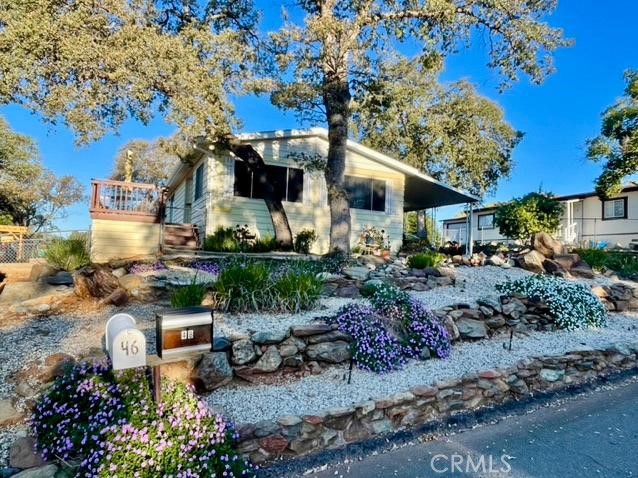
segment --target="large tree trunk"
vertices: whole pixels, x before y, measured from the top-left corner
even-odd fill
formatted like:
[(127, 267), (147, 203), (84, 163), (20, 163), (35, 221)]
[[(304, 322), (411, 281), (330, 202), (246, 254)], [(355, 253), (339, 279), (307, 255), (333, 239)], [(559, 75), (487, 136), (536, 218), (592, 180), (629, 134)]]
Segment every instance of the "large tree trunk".
[(243, 143), (233, 138), (227, 141), (225, 145), (230, 151), (247, 164), (247, 165), (253, 173), (255, 180), (264, 185), (263, 192), (263, 199), (269, 211), (275, 234), (275, 239), (281, 249), (286, 250), (292, 249), (293, 241), (292, 234), (289, 222), (281, 200), (275, 196), (275, 191), (272, 182), (268, 176), (266, 166), (260, 154), (256, 151), (252, 145)]
[(328, 135), (329, 143), (327, 163), (325, 174), (326, 179), (331, 222), (330, 233), (330, 251), (336, 250), (349, 253), (350, 249), (351, 221), (348, 197), (344, 187), (344, 174), (347, 148), (350, 97), (349, 85), (346, 78), (338, 78), (333, 80), (327, 79), (324, 87), (323, 100), (326, 111), (328, 123)]

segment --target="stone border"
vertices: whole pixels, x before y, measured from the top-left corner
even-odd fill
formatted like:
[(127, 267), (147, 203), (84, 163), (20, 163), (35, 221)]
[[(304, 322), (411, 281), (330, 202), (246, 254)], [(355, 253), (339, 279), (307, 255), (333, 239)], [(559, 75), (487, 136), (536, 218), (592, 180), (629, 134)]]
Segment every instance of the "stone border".
[(281, 458), (292, 458), (326, 450), (342, 448), (347, 445), (383, 436), (391, 433), (413, 429), (460, 412), (470, 412), (489, 407), (532, 397), (537, 393), (558, 391), (616, 373), (638, 368), (638, 342), (626, 345), (618, 344), (602, 350), (586, 348), (559, 356), (546, 356), (521, 360), (513, 367), (490, 370), (431, 386), (416, 387), (389, 397), (359, 403), (349, 408), (326, 410), (302, 416), (283, 416), (273, 421), (264, 421), (239, 427), (240, 438), (239, 451), (258, 464)]

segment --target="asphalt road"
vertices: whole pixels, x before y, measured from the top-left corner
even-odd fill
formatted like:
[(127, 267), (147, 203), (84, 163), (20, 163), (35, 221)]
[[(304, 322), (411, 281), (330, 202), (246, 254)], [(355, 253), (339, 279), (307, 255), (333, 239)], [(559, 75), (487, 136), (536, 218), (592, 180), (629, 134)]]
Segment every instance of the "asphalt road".
[(493, 424), (484, 425), (465, 432), (431, 439), (423, 438), (412, 444), (325, 469), (316, 473), (305, 473), (305, 477), (324, 478), (428, 478), (432, 477), (542, 478), (587, 478), (592, 477), (609, 478), (638, 476), (638, 383), (634, 382), (613, 389), (596, 391), (583, 396), (560, 401), (550, 406), (519, 416), (506, 417)]

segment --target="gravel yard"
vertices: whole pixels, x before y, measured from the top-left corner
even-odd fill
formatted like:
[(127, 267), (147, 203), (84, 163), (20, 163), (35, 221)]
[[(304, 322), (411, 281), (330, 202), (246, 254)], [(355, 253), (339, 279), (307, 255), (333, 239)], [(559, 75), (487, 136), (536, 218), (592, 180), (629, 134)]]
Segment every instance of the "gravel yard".
[(411, 363), (402, 370), (382, 375), (354, 370), (351, 385), (346, 384), (347, 366), (336, 367), (327, 370), (322, 374), (283, 384), (254, 386), (237, 385), (213, 392), (207, 398), (208, 404), (238, 423), (255, 422), (272, 419), (284, 415), (301, 415), (333, 408), (347, 407), (366, 400), (384, 397), (405, 391), (417, 385), (427, 385), (472, 373), (499, 367), (507, 367), (524, 358), (543, 355), (557, 355), (588, 347), (603, 347), (616, 343), (638, 342), (638, 314), (614, 315), (610, 319), (608, 327), (601, 329), (592, 329), (569, 332), (535, 332), (525, 336), (515, 338), (511, 352), (503, 347), (508, 341), (507, 337), (455, 345), (450, 360), (431, 360)]

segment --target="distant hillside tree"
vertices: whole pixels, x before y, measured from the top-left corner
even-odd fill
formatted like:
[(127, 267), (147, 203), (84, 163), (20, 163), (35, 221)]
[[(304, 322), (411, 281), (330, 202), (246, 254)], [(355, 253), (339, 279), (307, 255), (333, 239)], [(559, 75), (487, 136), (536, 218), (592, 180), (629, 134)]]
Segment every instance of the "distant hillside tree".
[(159, 185), (157, 184), (165, 183), (180, 161), (179, 157), (173, 153), (168, 152), (156, 141), (151, 142), (139, 139), (131, 141), (123, 146), (119, 151), (115, 159), (114, 170), (111, 178), (115, 180), (144, 183)]
[(592, 161), (605, 161), (602, 173), (596, 182), (596, 191), (602, 198), (606, 198), (621, 191), (623, 178), (638, 172), (638, 71), (629, 71), (625, 73), (626, 87), (624, 96), (602, 114), (602, 121), (601, 134), (596, 138), (588, 142), (588, 156)]
[(359, 101), (353, 103), (353, 128), (355, 136), (365, 144), (399, 159), (439, 180), (480, 197), (495, 188), (499, 180), (508, 176), (512, 168), (512, 151), (522, 138), (522, 134), (510, 126), (505, 120), (503, 110), (494, 102), (479, 95), (471, 84), (466, 81), (443, 84), (439, 81), (441, 64), (424, 66), (421, 62), (402, 59), (394, 62), (383, 64), (379, 77), (367, 83)]
[(520, 198), (516, 198), (507, 203), (500, 206), (495, 212), (494, 222), (503, 236), (513, 239), (524, 241), (530, 241), (533, 234), (541, 232), (553, 234), (558, 230), (564, 209), (562, 203), (555, 199), (552, 194), (540, 192), (532, 192)]
[(64, 216), (65, 208), (83, 199), (83, 188), (74, 176), (58, 176), (43, 166), (37, 147), (32, 138), (13, 131), (5, 119), (0, 117), (0, 222), (28, 226), (35, 230), (52, 227), (54, 221)]

